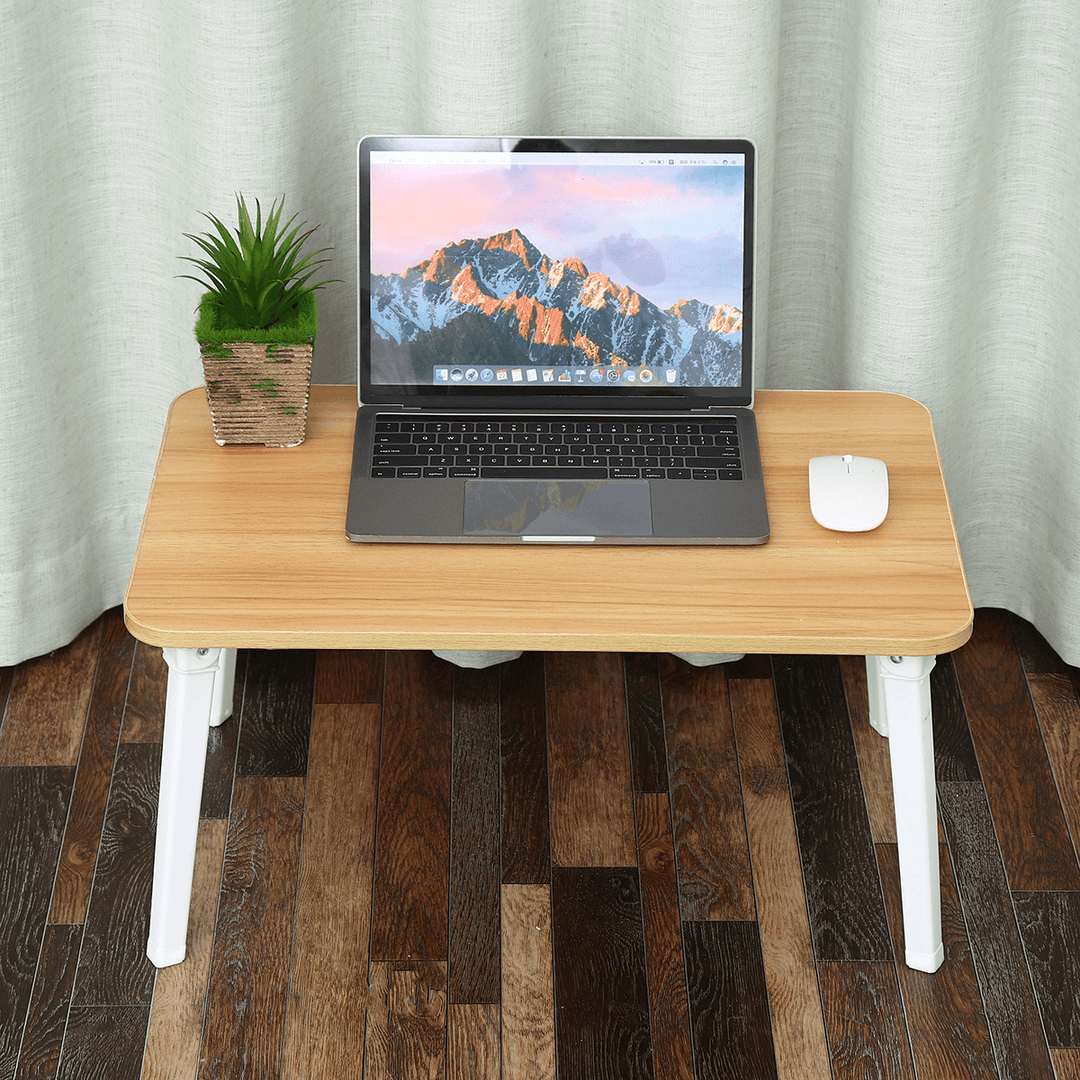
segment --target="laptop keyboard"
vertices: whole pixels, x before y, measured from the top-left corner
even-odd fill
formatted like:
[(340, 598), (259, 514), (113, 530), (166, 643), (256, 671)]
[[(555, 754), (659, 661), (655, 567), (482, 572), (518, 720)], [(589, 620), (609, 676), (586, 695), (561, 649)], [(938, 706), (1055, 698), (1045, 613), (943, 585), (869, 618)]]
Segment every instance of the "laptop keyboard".
[(742, 480), (736, 418), (615, 420), (568, 418), (490, 417), (441, 417), (437, 419), (401, 419), (396, 416), (376, 417), (372, 478), (559, 479), (665, 479), (695, 481)]

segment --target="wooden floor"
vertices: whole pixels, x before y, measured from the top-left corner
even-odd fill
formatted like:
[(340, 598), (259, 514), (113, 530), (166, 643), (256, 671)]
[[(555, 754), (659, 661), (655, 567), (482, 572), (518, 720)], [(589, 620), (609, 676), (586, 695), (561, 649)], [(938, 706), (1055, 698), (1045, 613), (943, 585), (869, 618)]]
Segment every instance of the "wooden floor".
[(157, 973), (145, 958), (164, 688), (161, 654), (135, 643), (112, 610), (67, 648), (0, 674), (0, 1080), (127, 1078), (574, 1078), (1009, 1078), (1080, 1077), (1080, 671), (1066, 667), (1026, 623), (998, 611), (979, 611), (973, 641), (937, 664), (933, 677), (947, 962), (933, 977), (904, 967), (886, 741), (869, 729), (862, 658), (762, 657), (704, 670), (663, 655), (536, 654), (485, 672), (461, 671), (425, 653), (240, 653), (234, 718), (211, 733), (188, 961)]

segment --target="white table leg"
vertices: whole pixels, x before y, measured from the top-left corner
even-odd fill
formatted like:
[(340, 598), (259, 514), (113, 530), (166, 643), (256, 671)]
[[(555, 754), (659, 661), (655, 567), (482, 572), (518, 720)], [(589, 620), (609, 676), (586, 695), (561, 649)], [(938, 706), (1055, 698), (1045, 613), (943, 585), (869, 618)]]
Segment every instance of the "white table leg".
[(881, 676), (879, 662), (882, 658), (875, 656), (866, 656), (867, 683), (869, 703), (869, 723), (882, 737), (887, 737), (889, 733), (884, 692), (884, 683)]
[(209, 725), (213, 727), (219, 726), (232, 715), (237, 653), (236, 649), (220, 649), (217, 673), (215, 678)]
[(935, 657), (867, 656), (870, 721), (875, 730), (889, 737), (905, 941), (905, 961), (912, 968), (928, 972), (936, 971), (945, 959), (941, 931), (939, 853), (929, 677), (935, 663)]
[(185, 958), (196, 844), (209, 729), (231, 715), (236, 652), (228, 649), (167, 649), (162, 650), (169, 668), (166, 701), (152, 897), (147, 955), (157, 968), (179, 963)]

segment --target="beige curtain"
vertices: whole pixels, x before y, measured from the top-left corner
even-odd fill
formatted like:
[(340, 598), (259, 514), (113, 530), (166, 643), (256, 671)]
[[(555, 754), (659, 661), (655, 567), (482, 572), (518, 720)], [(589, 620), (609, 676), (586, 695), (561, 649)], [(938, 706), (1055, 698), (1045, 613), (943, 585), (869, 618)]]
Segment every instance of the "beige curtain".
[(1032, 620), (1072, 664), (1080, 658), (1080, 4), (1059, 0), (506, 0), (495, 4), (473, 0), (180, 0), (166, 5), (50, 0), (38, 5), (0, 0), (0, 343), (0, 478), (0, 663), (14, 663), (65, 643), (105, 608), (121, 601), (168, 402), (201, 379), (191, 328), (197, 285), (178, 279), (184, 232), (201, 231), (200, 210), (229, 215), (236, 190), (269, 200), (281, 194), (334, 250), (336, 284), (322, 292), (316, 380), (355, 381), (355, 143), (365, 133), (521, 133), (747, 135), (758, 144), (761, 166), (760, 384), (771, 387), (888, 389), (922, 399), (934, 414), (974, 602), (1008, 608)]

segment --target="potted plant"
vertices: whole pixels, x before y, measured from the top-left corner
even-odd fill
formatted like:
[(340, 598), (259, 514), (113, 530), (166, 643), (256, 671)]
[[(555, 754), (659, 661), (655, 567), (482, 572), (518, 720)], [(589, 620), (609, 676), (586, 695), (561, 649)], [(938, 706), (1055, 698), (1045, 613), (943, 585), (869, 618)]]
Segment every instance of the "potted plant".
[(284, 202), (272, 204), (264, 224), (258, 199), (254, 226), (242, 195), (237, 196), (238, 225), (235, 238), (218, 218), (205, 213), (217, 232), (186, 236), (201, 248), (208, 258), (181, 257), (203, 269), (206, 278), (183, 274), (208, 289), (200, 300), (195, 330), (200, 347), (215, 439), (219, 444), (260, 443), (269, 446), (294, 446), (304, 441), (314, 340), (317, 329), (316, 290), (330, 281), (307, 284), (319, 266), (329, 260), (315, 258), (326, 248), (301, 256), (301, 248), (314, 229), (302, 232), (303, 224), (291, 229), (295, 216), (279, 228)]

